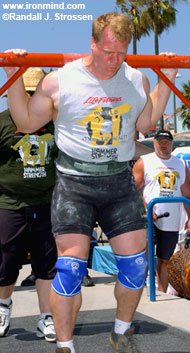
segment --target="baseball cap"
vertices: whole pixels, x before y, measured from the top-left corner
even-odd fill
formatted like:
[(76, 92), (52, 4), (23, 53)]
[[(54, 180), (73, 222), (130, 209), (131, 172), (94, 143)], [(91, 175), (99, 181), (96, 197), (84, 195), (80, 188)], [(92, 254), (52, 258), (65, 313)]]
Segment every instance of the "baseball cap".
[[(23, 80), (26, 92), (27, 91), (33, 92), (35, 91), (38, 84), (41, 79), (41, 78), (45, 76), (45, 74), (41, 68), (28, 68), (26, 72), (23, 75)], [(6, 94), (1, 97), (7, 97), (7, 92)]]
[(173, 137), (170, 131), (163, 130), (159, 130), (154, 137), (154, 139), (160, 140), (163, 139), (167, 139), (171, 141), (173, 141)]

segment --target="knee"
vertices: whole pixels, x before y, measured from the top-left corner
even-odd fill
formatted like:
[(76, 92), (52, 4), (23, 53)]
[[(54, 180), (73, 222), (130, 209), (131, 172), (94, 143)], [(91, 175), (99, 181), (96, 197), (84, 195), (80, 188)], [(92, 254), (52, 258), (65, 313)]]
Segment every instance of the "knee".
[(88, 261), (86, 260), (68, 256), (64, 256), (62, 257), (58, 257), (58, 259), (56, 263), (57, 273), (52, 283), (52, 287), (55, 292), (60, 295), (69, 297), (74, 296), (80, 293), (81, 289), (81, 285), (83, 277), (86, 275), (87, 269), (87, 265)]
[(146, 277), (146, 272), (147, 264), (146, 251), (143, 251), (139, 253), (134, 255), (125, 256), (115, 255), (117, 266), (119, 271), (118, 276), (118, 280), (121, 285), (127, 288), (135, 290), (142, 288), (144, 286)]

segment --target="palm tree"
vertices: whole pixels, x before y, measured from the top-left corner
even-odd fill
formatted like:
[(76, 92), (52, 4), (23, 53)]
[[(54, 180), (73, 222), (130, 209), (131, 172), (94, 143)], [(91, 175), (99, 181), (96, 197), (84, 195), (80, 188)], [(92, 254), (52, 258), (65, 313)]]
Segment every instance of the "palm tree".
[[(157, 0), (149, 1), (151, 0), (137, 1), (128, 1), (130, 5), (127, 5), (127, 0), (117, 0), (116, 4), (120, 6), (122, 12), (126, 12), (129, 17), (131, 18), (133, 26), (133, 54), (137, 54), (137, 50), (135, 50), (135, 46), (138, 38), (139, 40), (142, 35), (149, 35), (151, 29), (155, 34), (154, 38), (155, 48), (155, 54), (159, 55), (159, 37), (164, 30), (168, 29), (170, 25), (174, 25), (176, 22), (176, 11), (172, 5), (176, 2), (174, 1), (168, 1), (164, 0), (164, 1)], [(161, 117), (161, 127), (163, 128), (164, 124), (163, 117)], [(140, 36), (136, 38), (136, 31), (138, 34), (138, 29), (139, 27)], [(140, 9), (140, 15), (138, 14)]]
[(126, 14), (131, 20), (132, 25), (133, 41), (133, 54), (137, 53), (136, 43), (141, 37), (145, 35), (149, 35), (151, 29), (155, 34), (155, 54), (159, 54), (159, 36), (172, 25), (175, 25), (176, 21), (176, 10), (173, 6), (178, 0), (140, 0), (136, 1), (120, 0), (116, 0), (116, 5), (120, 7), (122, 12)]
[[(166, 30), (168, 30), (171, 25), (175, 25), (176, 21), (176, 14), (177, 10), (173, 7), (178, 0), (144, 0), (134, 1), (120, 0), (116, 0), (116, 4), (120, 7), (122, 12), (127, 14), (131, 19), (133, 27), (132, 26), (133, 34), (133, 54), (137, 54), (136, 44), (142, 35), (149, 35), (151, 29), (155, 34), (154, 38), (155, 54), (158, 55), (159, 53), (159, 36)], [(163, 129), (164, 125), (163, 117), (161, 117), (161, 126)], [(139, 36), (135, 36), (138, 32), (138, 27), (139, 29)], [(182, 0), (186, 2), (189, 0)]]
[(145, 1), (141, 0), (135, 1), (120, 0), (116, 0), (116, 5), (121, 8), (121, 12), (125, 14), (130, 19), (132, 28), (133, 48), (133, 54), (137, 54), (137, 41), (143, 36), (149, 35), (149, 31), (151, 28), (148, 23), (144, 23), (141, 17), (141, 15), (143, 7)]
[[(182, 124), (183, 128), (187, 128), (190, 129), (190, 111), (188, 107), (187, 107), (185, 103), (181, 102), (180, 107), (176, 109), (176, 113), (178, 118), (179, 118), (184, 121), (183, 122)], [(190, 101), (190, 82), (188, 79), (188, 82), (183, 84), (182, 86), (183, 88), (182, 92), (185, 97)]]
[(152, 1), (149, 0), (145, 1), (145, 7), (141, 14), (142, 20), (146, 25), (147, 22), (155, 34), (154, 38), (155, 54), (158, 55), (159, 53), (159, 36), (166, 30), (168, 30), (171, 25), (175, 25), (176, 23), (176, 13), (177, 11), (173, 6), (176, 1), (172, 0), (173, 1), (164, 0), (166, 1), (154, 0)]
[[(135, 1), (120, 0), (116, 0), (116, 5), (120, 7), (122, 13), (126, 14), (126, 16), (130, 19), (131, 23), (132, 32), (133, 46), (133, 54), (136, 55), (137, 53), (137, 41), (143, 36), (149, 35), (149, 32), (151, 28), (148, 23), (143, 21), (141, 17), (141, 15), (144, 4), (145, 1), (141, 0)], [(140, 132), (136, 131), (136, 139), (140, 138), (139, 137), (139, 133)]]

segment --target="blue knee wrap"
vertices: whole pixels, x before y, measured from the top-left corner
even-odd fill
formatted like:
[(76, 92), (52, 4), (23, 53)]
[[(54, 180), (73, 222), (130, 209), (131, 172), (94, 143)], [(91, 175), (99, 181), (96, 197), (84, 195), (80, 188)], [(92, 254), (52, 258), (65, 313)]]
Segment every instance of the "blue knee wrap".
[(125, 256), (117, 255), (115, 254), (116, 263), (119, 271), (118, 276), (118, 280), (121, 285), (130, 289), (134, 289), (135, 290), (139, 289), (143, 287), (145, 282), (146, 274), (147, 261), (146, 256), (146, 251), (144, 251), (134, 255)]
[(81, 285), (83, 277), (86, 275), (87, 271), (87, 265), (88, 261), (73, 257), (67, 256), (64, 257), (58, 257), (58, 259), (56, 263), (57, 273), (52, 283), (52, 287), (56, 293), (57, 293), (63, 296), (74, 296), (81, 292)]

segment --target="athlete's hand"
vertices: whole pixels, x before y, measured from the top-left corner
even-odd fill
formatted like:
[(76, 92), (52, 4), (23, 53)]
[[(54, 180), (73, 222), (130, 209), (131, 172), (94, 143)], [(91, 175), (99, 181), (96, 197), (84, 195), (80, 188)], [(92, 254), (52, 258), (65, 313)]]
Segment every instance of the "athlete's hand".
[[(178, 70), (177, 68), (161, 68), (161, 70), (165, 75), (168, 79), (173, 80), (175, 80)], [(158, 55), (163, 55), (169, 57), (167, 58), (172, 58), (176, 56), (176, 54), (172, 52), (163, 52)]]
[[(8, 50), (7, 50), (3, 53), (12, 53), (18, 56), (22, 56), (27, 55), (27, 51), (24, 49), (10, 49)], [(4, 67), (4, 69), (6, 73), (8, 78), (12, 77), (18, 70), (20, 68), (16, 67)]]

